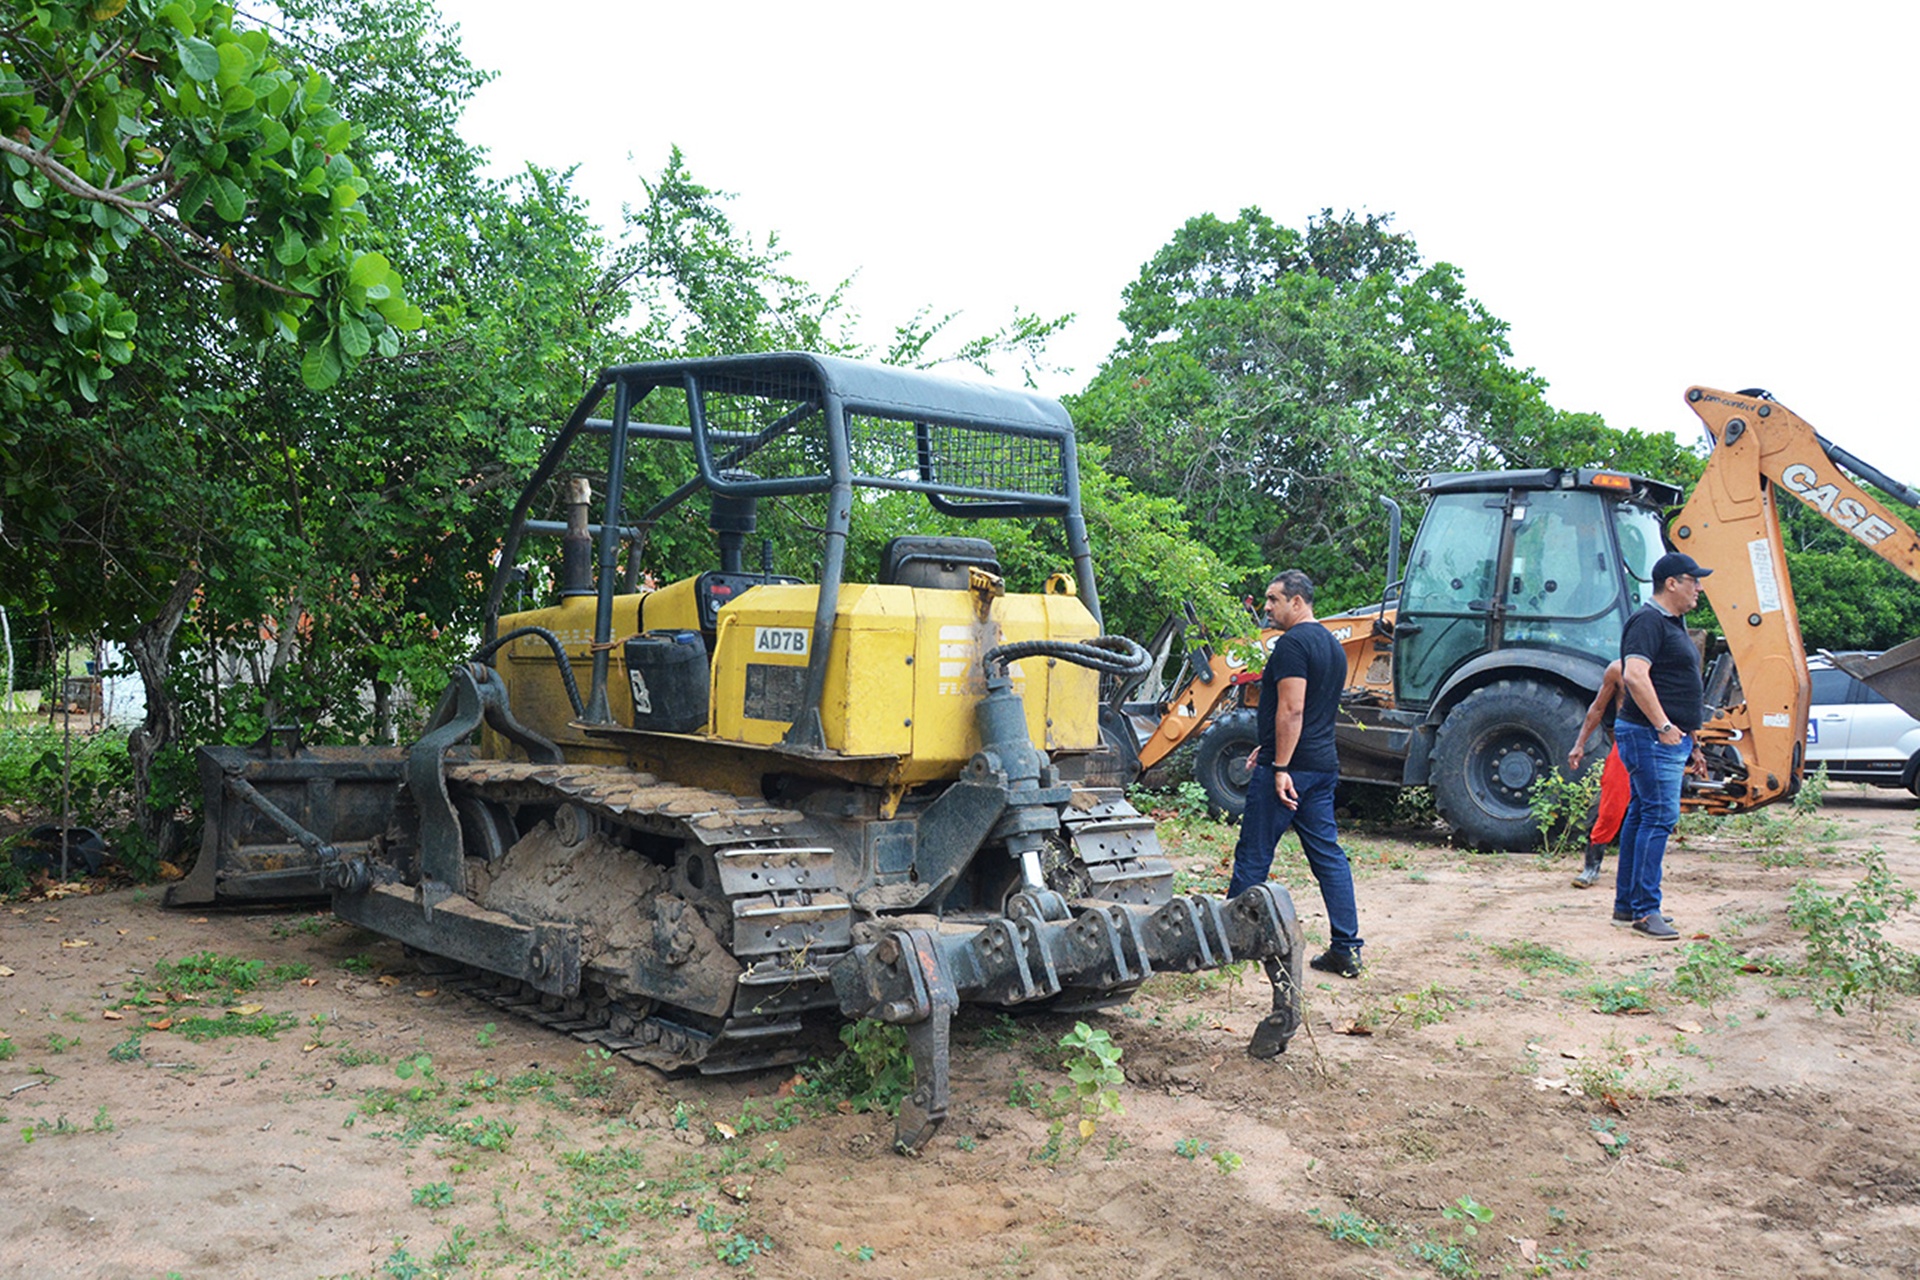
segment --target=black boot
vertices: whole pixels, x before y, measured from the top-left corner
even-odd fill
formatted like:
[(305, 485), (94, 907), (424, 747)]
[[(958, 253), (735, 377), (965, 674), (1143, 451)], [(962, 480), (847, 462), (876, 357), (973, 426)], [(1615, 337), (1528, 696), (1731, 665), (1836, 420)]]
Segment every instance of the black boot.
[(1585, 888), (1591, 887), (1596, 881), (1600, 873), (1604, 846), (1591, 843), (1587, 849), (1583, 868), (1572, 881), (1574, 887)]

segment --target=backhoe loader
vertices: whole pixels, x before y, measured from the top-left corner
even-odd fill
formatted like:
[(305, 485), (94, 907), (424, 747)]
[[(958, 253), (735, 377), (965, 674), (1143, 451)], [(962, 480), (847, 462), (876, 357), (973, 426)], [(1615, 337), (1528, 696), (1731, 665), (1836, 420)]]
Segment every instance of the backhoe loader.
[[(1651, 596), (1650, 566), (1669, 544), (1715, 570), (1704, 585), (1726, 637), (1709, 681), (1710, 718), (1700, 735), (1712, 776), (1688, 789), (1686, 806), (1716, 812), (1740, 812), (1789, 796), (1799, 786), (1810, 682), (1773, 499), (1776, 489), (1790, 493), (1910, 576), (1920, 578), (1920, 538), (1841, 470), (1842, 466), (1908, 505), (1920, 506), (1920, 495), (1817, 435), (1804, 421), (1759, 390), (1732, 394), (1695, 386), (1686, 398), (1705, 423), (1714, 448), (1690, 496), (1668, 484), (1623, 472), (1585, 469), (1444, 473), (1428, 477), (1420, 491), (1430, 499), (1400, 579), (1392, 566), (1380, 603), (1323, 618), (1348, 651), (1348, 676), (1337, 730), (1343, 776), (1351, 782), (1430, 786), (1437, 811), (1462, 843), (1489, 849), (1526, 849), (1539, 837), (1530, 794), (1564, 759), (1629, 612)], [(1253, 677), (1248, 665), (1204, 643), (1189, 648), (1183, 688), (1154, 706), (1133, 708), (1145, 725), (1139, 755), (1144, 766), (1184, 741), (1199, 741), (1194, 770), (1216, 807), (1236, 814), (1244, 802), (1246, 753), (1255, 739), (1253, 712), (1236, 697)], [(1879, 656), (1835, 655), (1834, 660), (1912, 714), (1920, 715), (1920, 639)], [(1399, 563), (1396, 510), (1390, 562)]]

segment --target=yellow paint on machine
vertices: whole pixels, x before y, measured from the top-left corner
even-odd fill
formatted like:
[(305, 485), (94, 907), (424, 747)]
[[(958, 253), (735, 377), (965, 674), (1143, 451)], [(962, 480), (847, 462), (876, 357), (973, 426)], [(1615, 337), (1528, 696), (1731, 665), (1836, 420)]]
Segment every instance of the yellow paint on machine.
[[(626, 752), (592, 740), (572, 726), (575, 716), (551, 649), (540, 637), (528, 635), (512, 641), (500, 651), (496, 664), (507, 687), (510, 708), (519, 722), (564, 747), (569, 760), (582, 763), (625, 764)], [(525, 627), (538, 627), (550, 631), (559, 639), (573, 669), (582, 699), (588, 696), (592, 665), (592, 640), (598, 600), (592, 596), (574, 596), (553, 606), (501, 618), (499, 634)], [(608, 689), (610, 709), (618, 723), (631, 724), (632, 702), (622, 650), (618, 646), (612, 651)], [(640, 632), (640, 604), (648, 595), (638, 594), (614, 597), (611, 634), (618, 640)], [(481, 753), (490, 758), (514, 758), (520, 754), (489, 727), (482, 732)]]
[[(996, 643), (1035, 639), (1084, 640), (1098, 634), (1090, 615), (1076, 598), (1056, 595), (1012, 595), (994, 599), (986, 623), (976, 620), (975, 597), (966, 591), (923, 589), (892, 585), (844, 585), (830, 643), (822, 718), (827, 747), (850, 756), (891, 755), (902, 757), (901, 782), (908, 784), (950, 777), (979, 747), (972, 707), (985, 692), (979, 657)], [(791, 721), (766, 695), (770, 673), (751, 671), (754, 666), (789, 667), (788, 679), (797, 683), (806, 664), (804, 656), (754, 651), (754, 637), (761, 628), (811, 627), (818, 588), (806, 585), (770, 585), (756, 588), (722, 610), (714, 664), (715, 737), (750, 743), (776, 743)], [(1088, 750), (1097, 746), (1098, 677), (1086, 668), (1035, 658), (1014, 665), (1015, 683), (1023, 694), (1031, 738), (1038, 747)]]
[[(846, 585), (841, 590), (829, 648), (821, 727), (829, 750), (849, 756), (898, 756), (897, 782), (905, 785), (951, 777), (979, 748), (973, 708), (985, 691), (980, 656), (997, 643), (1037, 639), (1086, 640), (1099, 632), (1078, 598), (1059, 594), (1018, 594), (995, 598), (983, 623), (972, 592), (887, 585)], [(802, 696), (808, 656), (791, 633), (801, 631), (808, 650), (819, 588), (803, 584), (769, 584), (752, 588), (721, 609), (712, 642), (712, 712), (704, 735), (711, 741), (770, 746), (784, 738)], [(1023, 696), (1031, 741), (1044, 750), (1090, 750), (1098, 747), (1098, 675), (1085, 668), (1040, 657), (1013, 664), (1014, 686)], [(516, 719), (560, 743), (572, 760), (622, 763), (626, 750), (574, 728), (572, 710), (546, 644), (529, 635), (504, 648), (500, 664)], [(615, 597), (612, 629), (616, 642), (644, 630), (695, 630), (699, 619), (691, 578), (646, 594)], [(585, 696), (591, 668), (594, 597), (574, 597), (555, 606), (501, 619), (501, 630), (538, 625), (560, 636)], [(632, 698), (622, 645), (609, 652), (608, 706), (618, 724), (632, 725)], [(482, 748), (489, 757), (507, 754), (506, 746), (488, 730)]]

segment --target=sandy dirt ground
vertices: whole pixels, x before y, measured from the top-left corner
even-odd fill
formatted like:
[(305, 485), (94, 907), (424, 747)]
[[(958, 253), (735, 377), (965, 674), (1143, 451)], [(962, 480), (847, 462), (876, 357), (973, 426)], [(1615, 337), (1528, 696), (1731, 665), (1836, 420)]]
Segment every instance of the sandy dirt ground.
[[(1817, 812), (1693, 833), (1668, 860), (1667, 905), (1686, 941), (1662, 945), (1611, 925), (1608, 889), (1573, 890), (1565, 861), (1467, 854), (1409, 833), (1352, 832), (1369, 968), (1353, 983), (1313, 975), (1306, 1032), (1274, 1063), (1245, 1056), (1265, 983), (1157, 977), (1126, 1007), (1088, 1019), (1123, 1050), (1122, 1114), (1104, 1116), (1087, 1142), (1049, 1141), (1068, 1018), (967, 1014), (955, 1027), (953, 1117), (921, 1159), (893, 1155), (887, 1117), (812, 1106), (787, 1072), (723, 1082), (664, 1078), (440, 986), (387, 942), (311, 913), (167, 913), (149, 888), (0, 906), (0, 1273), (7, 1277), (643, 1276), (1066, 1277), (1733, 1276), (1920, 1277), (1920, 996), (1823, 1009), (1787, 904), (1808, 877), (1844, 903), (1876, 849), (1903, 884), (1920, 886), (1916, 804), (1906, 793), (1835, 787)], [(1167, 824), (1162, 837), (1195, 884), (1218, 879), (1229, 851), (1227, 828)], [(1280, 859), (1313, 941), (1325, 941), (1318, 897), (1296, 857)], [(258, 960), (251, 985), (193, 992), (186, 975)], [(1906, 912), (1883, 925), (1886, 938), (1920, 951), (1920, 925)]]

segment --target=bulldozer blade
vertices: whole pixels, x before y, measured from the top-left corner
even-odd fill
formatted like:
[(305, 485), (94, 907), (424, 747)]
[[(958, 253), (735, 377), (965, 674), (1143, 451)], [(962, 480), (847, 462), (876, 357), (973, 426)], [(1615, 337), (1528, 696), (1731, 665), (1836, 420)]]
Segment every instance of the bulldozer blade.
[(195, 753), (205, 805), (204, 843), (190, 874), (167, 889), (166, 906), (291, 904), (327, 900), (326, 867), (344, 857), (364, 856), (387, 829), (406, 760), (402, 750), (388, 747), (332, 747), (280, 749), (268, 738), (253, 747), (202, 747)]
[(1915, 638), (1876, 656), (1862, 655), (1829, 655), (1836, 666), (1850, 674), (1912, 716), (1920, 719), (1920, 638)]

